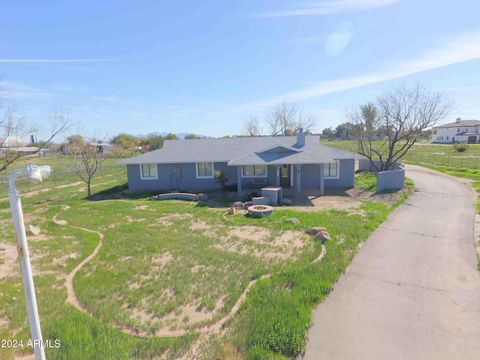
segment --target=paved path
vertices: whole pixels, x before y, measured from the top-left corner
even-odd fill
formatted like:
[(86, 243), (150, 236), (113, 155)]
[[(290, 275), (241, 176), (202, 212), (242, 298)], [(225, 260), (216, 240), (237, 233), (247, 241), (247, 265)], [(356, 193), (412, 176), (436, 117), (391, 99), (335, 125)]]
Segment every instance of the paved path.
[(474, 197), (469, 188), (454, 178), (421, 168), (412, 166), (407, 168), (407, 176), (413, 179), (418, 190), (371, 236), (358, 253), (327, 299), (316, 309), (304, 359), (379, 360), (393, 359), (424, 360), (480, 359), (480, 276), (476, 268), (477, 263), (473, 239), (474, 213)]

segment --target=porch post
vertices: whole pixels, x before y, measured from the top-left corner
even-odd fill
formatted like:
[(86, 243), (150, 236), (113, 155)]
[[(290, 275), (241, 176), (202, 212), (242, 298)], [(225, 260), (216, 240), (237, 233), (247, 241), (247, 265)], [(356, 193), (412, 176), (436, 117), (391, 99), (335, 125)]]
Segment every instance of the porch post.
[(237, 166), (237, 189), (238, 195), (241, 195), (242, 189), (242, 185), (241, 170), (241, 166)]
[(300, 193), (301, 191), (301, 165), (295, 165), (296, 171), (296, 189), (297, 193)]
[(320, 164), (320, 195), (324, 195), (324, 164)]
[(277, 165), (275, 166), (276, 170), (276, 186), (279, 187), (280, 185), (280, 165)]

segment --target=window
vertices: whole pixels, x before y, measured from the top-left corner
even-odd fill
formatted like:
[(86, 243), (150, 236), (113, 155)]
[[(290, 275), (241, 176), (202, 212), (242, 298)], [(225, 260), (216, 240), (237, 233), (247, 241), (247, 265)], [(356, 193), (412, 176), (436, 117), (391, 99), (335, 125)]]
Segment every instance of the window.
[(142, 180), (151, 180), (158, 179), (157, 164), (141, 164), (140, 167), (140, 176)]
[(437, 130), (433, 130), (433, 135), (436, 135), (437, 134)]
[(214, 167), (212, 162), (203, 162), (199, 163), (196, 163), (196, 177), (199, 178), (213, 178), (214, 176)]
[(339, 162), (337, 159), (335, 163), (333, 163), (325, 164), (324, 169), (324, 177), (327, 178), (339, 178)]
[(267, 175), (267, 169), (266, 165), (248, 165), (242, 167), (242, 177), (266, 177)]

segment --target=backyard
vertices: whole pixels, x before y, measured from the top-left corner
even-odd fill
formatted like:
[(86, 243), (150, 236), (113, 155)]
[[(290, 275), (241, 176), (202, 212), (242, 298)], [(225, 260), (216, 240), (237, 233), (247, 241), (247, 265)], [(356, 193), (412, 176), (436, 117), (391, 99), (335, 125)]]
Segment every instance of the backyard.
[[(170, 358), (189, 357), (192, 351), (203, 353), (204, 358), (246, 359), (293, 358), (303, 351), (313, 309), (329, 292), (354, 255), (358, 247), (405, 197), (406, 193), (374, 195), (374, 176), (358, 174), (356, 192), (360, 194), (350, 208), (324, 208), (307, 211), (294, 208), (278, 208), (271, 217), (252, 219), (241, 213), (226, 216), (226, 208), (193, 202), (167, 201), (152, 201), (147, 197), (117, 197), (126, 180), (124, 168), (116, 164), (115, 159), (109, 159), (93, 185), (94, 193), (102, 193), (102, 201), (85, 201), (85, 185), (69, 172), (67, 159), (61, 158), (35, 158), (39, 164), (50, 163), (58, 174), (40, 185), (21, 184), (26, 224), (40, 228), (40, 234), (28, 236), (44, 339), (60, 339), (62, 347), (47, 349), (47, 357), (55, 359)], [(29, 335), (6, 189), (3, 185), (0, 195), (0, 308), (1, 338), (28, 340)], [(325, 227), (332, 237), (324, 246), (305, 232), (315, 226)], [(5, 359), (24, 354), (26, 350), (1, 348), (0, 358)]]

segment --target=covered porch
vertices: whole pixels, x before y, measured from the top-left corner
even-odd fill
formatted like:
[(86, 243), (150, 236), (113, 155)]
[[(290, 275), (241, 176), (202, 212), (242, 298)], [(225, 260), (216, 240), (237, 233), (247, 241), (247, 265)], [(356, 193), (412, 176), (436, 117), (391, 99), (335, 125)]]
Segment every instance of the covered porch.
[(325, 167), (329, 164), (320, 164), (288, 164), (258, 165), (246, 164), (237, 166), (237, 191), (239, 195), (254, 190), (259, 190), (264, 187), (281, 187), (284, 194), (301, 194), (306, 191), (313, 192), (317, 195), (324, 195), (325, 189)]

